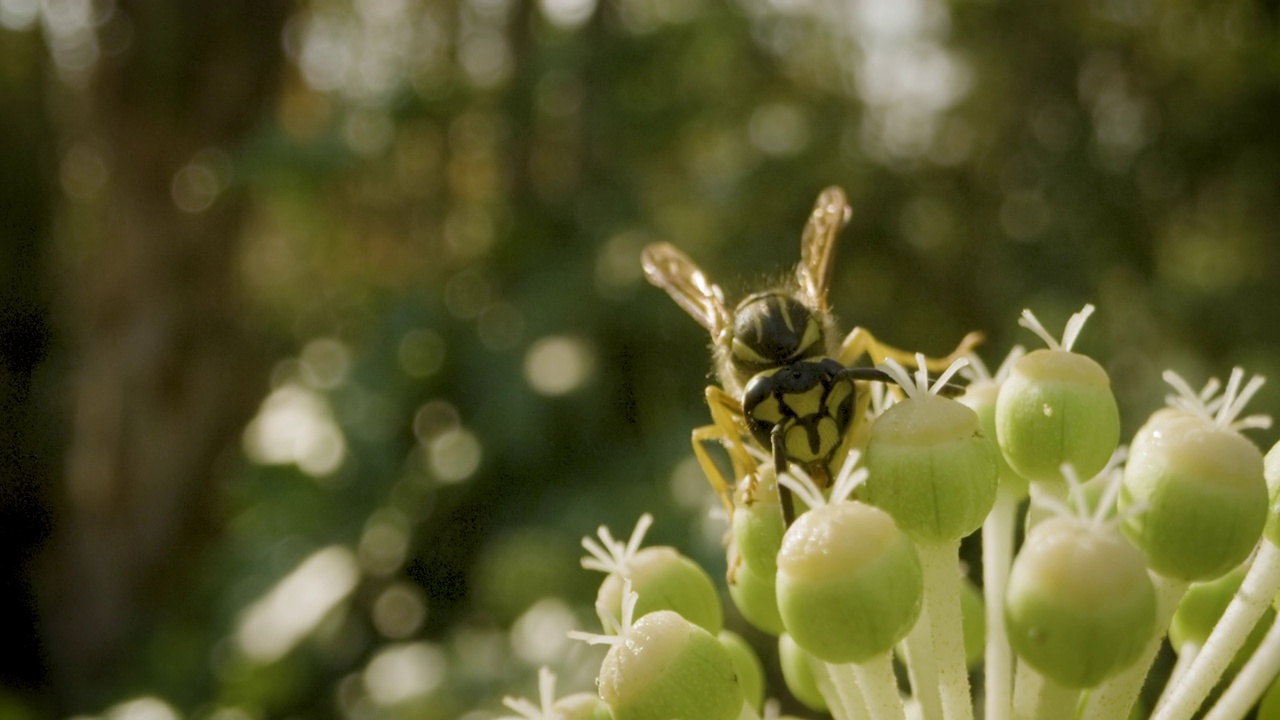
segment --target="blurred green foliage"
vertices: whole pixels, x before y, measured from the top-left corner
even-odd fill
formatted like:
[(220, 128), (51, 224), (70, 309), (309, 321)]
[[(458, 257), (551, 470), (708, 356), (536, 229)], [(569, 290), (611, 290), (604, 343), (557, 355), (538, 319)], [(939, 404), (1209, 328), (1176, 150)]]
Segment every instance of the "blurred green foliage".
[[(623, 536), (645, 510), (658, 515), (649, 542), (676, 545), (717, 573), (723, 568), (713, 497), (690, 462), (688, 431), (707, 420), (701, 390), (709, 380), (705, 332), (639, 275), (639, 248), (656, 238), (676, 242), (733, 293), (773, 281), (797, 261), (799, 232), (821, 187), (844, 186), (856, 211), (842, 238), (832, 298), (846, 329), (863, 324), (891, 343), (942, 355), (969, 329), (987, 332), (986, 359), (994, 364), (1012, 344), (1034, 341), (1014, 320), (1029, 306), (1053, 329), (1087, 301), (1100, 307), (1078, 347), (1108, 367), (1129, 435), (1162, 400), (1161, 368), (1174, 367), (1195, 384), (1235, 366), (1280, 377), (1280, 182), (1280, 9), (1271, 0), (1002, 3), (995, 0), (857, 0), (846, 5), (770, 0), (543, 0), (315, 0), (298, 4), (281, 40), (290, 70), (276, 101), (244, 146), (212, 148), (191, 163), (252, 198), (239, 276), (251, 302), (243, 319), (277, 361), (260, 411), (227, 455), (219, 544), (198, 558), (189, 587), (160, 613), (98, 696), (101, 709), (143, 695), (193, 718), (342, 717), (489, 718), (505, 693), (532, 694), (538, 664), (555, 666), (564, 692), (590, 688), (592, 650), (563, 642), (563, 626), (591, 627), (595, 577), (577, 567), (577, 539), (604, 523)], [(0, 0), (0, 85), (20, 89), (22, 132), (0, 140), (8, 154), (58, 130), (56, 95), (76, 93), (79, 68), (59, 39), (58, 7)], [(46, 141), (57, 162), (29, 158), (21, 164), (45, 193), (23, 203), (32, 222), (4, 235), (53, 245), (49, 207), (82, 203), (110, 180), (74, 146)], [(273, 609), (264, 601), (323, 548), (340, 549), (308, 582), (346, 588), (329, 599), (314, 586)], [(277, 627), (314, 610), (309, 624), (266, 650), (249, 619), (257, 607)], [(1257, 411), (1280, 412), (1273, 387), (1260, 394)], [(175, 181), (175, 203), (218, 199), (184, 192)], [(41, 251), (56, 266), (75, 243)], [(29, 708), (62, 707), (37, 689)], [(11, 281), (33, 271), (16, 262), (3, 269)]]

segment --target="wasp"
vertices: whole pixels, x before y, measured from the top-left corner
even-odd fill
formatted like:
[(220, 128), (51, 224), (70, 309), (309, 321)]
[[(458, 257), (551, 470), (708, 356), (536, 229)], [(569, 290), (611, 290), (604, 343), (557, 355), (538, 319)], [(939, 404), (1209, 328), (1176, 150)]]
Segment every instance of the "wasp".
[[(873, 367), (854, 367), (866, 355), (875, 366), (891, 358), (907, 367), (918, 367), (914, 354), (879, 342), (869, 331), (857, 326), (841, 340), (828, 298), (838, 232), (849, 222), (852, 211), (841, 188), (829, 187), (820, 194), (801, 235), (800, 261), (793, 273), (771, 288), (749, 294), (730, 307), (721, 288), (683, 252), (666, 242), (651, 243), (642, 252), (642, 265), (649, 282), (666, 291), (683, 310), (710, 332), (714, 371), (720, 386), (709, 385), (704, 392), (713, 423), (693, 430), (692, 443), (696, 459), (729, 512), (733, 513), (732, 488), (704, 448), (705, 442), (718, 441), (726, 448), (737, 479), (753, 475), (757, 465), (740, 440), (748, 436), (770, 455), (778, 474), (795, 462), (824, 487), (854, 444), (871, 396), (861, 386), (868, 382), (893, 382), (889, 376)], [(937, 372), (971, 351), (982, 339), (979, 333), (969, 333), (947, 358), (925, 358), (926, 369)], [(795, 517), (789, 492), (780, 494), (787, 523)]]

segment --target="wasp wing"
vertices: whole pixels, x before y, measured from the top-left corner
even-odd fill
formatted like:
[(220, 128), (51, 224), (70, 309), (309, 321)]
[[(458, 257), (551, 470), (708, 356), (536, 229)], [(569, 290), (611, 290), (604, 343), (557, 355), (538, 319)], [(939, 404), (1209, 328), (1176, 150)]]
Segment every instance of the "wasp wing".
[(669, 243), (659, 242), (646, 246), (642, 253), (642, 266), (646, 276), (651, 283), (666, 291), (676, 303), (710, 332), (714, 339), (731, 322), (731, 314), (725, 305), (723, 293), (689, 257)]
[(828, 312), (827, 292), (834, 261), (836, 236), (849, 220), (852, 211), (842, 190), (834, 186), (826, 189), (819, 195), (803, 233), (801, 243), (801, 260), (796, 271), (801, 293), (821, 312)]

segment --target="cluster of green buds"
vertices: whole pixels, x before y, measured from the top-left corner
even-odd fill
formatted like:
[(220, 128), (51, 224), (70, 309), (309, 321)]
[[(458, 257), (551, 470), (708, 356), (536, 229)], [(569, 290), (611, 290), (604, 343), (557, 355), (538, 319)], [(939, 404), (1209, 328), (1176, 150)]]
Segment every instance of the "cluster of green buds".
[[(839, 720), (909, 718), (932, 720), (1084, 718), (1088, 720), (1238, 718), (1280, 719), (1280, 624), (1273, 624), (1280, 591), (1280, 443), (1265, 456), (1241, 431), (1269, 427), (1270, 418), (1243, 412), (1264, 381), (1234, 369), (1225, 384), (1213, 379), (1199, 392), (1172, 371), (1163, 376), (1174, 390), (1125, 448), (1120, 445), (1120, 416), (1105, 368), (1072, 349), (1093, 307), (1086, 306), (1056, 339), (1026, 310), (1020, 322), (1049, 346), (1029, 353), (1017, 347), (993, 375), (973, 356), (931, 380), (919, 355), (912, 373), (890, 359), (879, 367), (895, 384), (877, 388), (840, 468), (822, 488), (798, 466), (776, 474), (770, 457), (749, 445), (749, 436), (723, 439), (736, 455), (757, 461), (735, 484), (726, 547), (728, 572), (722, 587), (673, 547), (640, 547), (652, 519), (644, 515), (625, 544), (602, 527), (582, 565), (606, 573), (596, 601), (604, 632), (576, 637), (609, 646), (593, 693), (552, 701), (545, 686), (542, 710), (527, 701), (507, 701), (522, 717), (567, 720), (752, 720), (777, 718), (782, 688), (765, 688), (766, 670), (750, 644), (724, 627), (722, 588), (743, 621), (776, 640), (778, 669), (788, 695), (807, 709)], [(1178, 657), (1157, 701), (1145, 703), (1140, 694), (1166, 641)], [(961, 540), (980, 532), (981, 573), (960, 562)], [(791, 493), (797, 516), (788, 527), (781, 509), (781, 493)], [(962, 368), (969, 382), (958, 398), (950, 381)]]

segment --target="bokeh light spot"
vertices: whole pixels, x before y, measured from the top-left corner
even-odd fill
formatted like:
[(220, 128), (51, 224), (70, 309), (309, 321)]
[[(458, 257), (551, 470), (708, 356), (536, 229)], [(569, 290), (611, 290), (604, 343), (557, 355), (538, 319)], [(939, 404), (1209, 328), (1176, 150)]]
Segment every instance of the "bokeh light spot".
[(575, 29), (581, 26), (588, 20), (594, 12), (596, 7), (596, 0), (539, 0), (538, 5), (543, 15), (552, 24), (565, 29)]
[(364, 673), (364, 684), (370, 698), (378, 705), (393, 705), (430, 692), (440, 685), (444, 678), (447, 668), (445, 654), (438, 648), (426, 642), (390, 646), (380, 651), (370, 662)]
[(563, 336), (548, 336), (535, 341), (526, 354), (524, 365), (525, 376), (531, 387), (540, 394), (551, 396), (562, 395), (577, 389), (587, 380), (594, 368), (594, 353), (586, 342), (578, 338)]
[(246, 455), (254, 462), (265, 465), (295, 464), (304, 472), (314, 477), (322, 477), (333, 473), (340, 465), (346, 454), (345, 438), (334, 420), (326, 399), (317, 392), (293, 383), (288, 383), (271, 393), (264, 401), (257, 415), (250, 422), (244, 431), (243, 446)]
[(372, 618), (374, 625), (383, 636), (393, 639), (403, 639), (415, 633), (421, 626), (426, 617), (427, 609), (420, 591), (415, 587), (405, 583), (397, 583), (383, 591), (374, 602), (372, 610)]
[(211, 169), (203, 165), (187, 164), (175, 173), (171, 185), (171, 193), (174, 203), (180, 210), (190, 213), (200, 213), (211, 207), (220, 190), (217, 178)]
[(448, 401), (437, 399), (423, 404), (416, 412), (413, 423), (414, 436), (421, 442), (425, 444), (446, 431), (459, 427), (460, 423), (460, 416), (456, 408)]
[(300, 373), (307, 383), (317, 389), (328, 390), (338, 387), (347, 377), (351, 364), (351, 355), (349, 349), (338, 340), (328, 337), (311, 340), (300, 352)]
[(358, 548), (358, 552), (361, 568), (371, 576), (389, 576), (400, 569), (406, 556), (409, 538), (402, 519), (398, 518), (383, 517), (370, 522), (362, 534)]
[(153, 696), (147, 696), (130, 700), (114, 706), (105, 713), (105, 720), (179, 720), (179, 715), (176, 709), (161, 699)]
[(459, 482), (468, 478), (475, 473), (479, 466), (483, 455), (481, 443), (473, 433), (460, 427), (444, 431), (429, 441), (427, 459), (429, 469), (441, 482), (452, 483)]
[(570, 641), (566, 633), (579, 628), (573, 611), (559, 598), (545, 598), (532, 605), (514, 624), (511, 631), (511, 644), (516, 655), (532, 665), (549, 664), (563, 655)]
[(643, 247), (649, 242), (649, 238), (638, 232), (624, 232), (608, 239), (601, 247), (596, 257), (595, 266), (595, 279), (598, 292), (607, 297), (618, 297), (626, 290), (634, 286), (642, 277), (640, 255)]
[(264, 596), (246, 609), (237, 628), (236, 641), (245, 656), (261, 663), (269, 663), (281, 657), (316, 628), (326, 614), (353, 591), (359, 578), (359, 571), (356, 559), (351, 551), (341, 546), (330, 546), (312, 554)]
[(504, 36), (496, 31), (483, 30), (469, 34), (463, 38), (458, 54), (459, 63), (473, 85), (482, 88), (493, 88), (507, 80), (511, 73), (513, 61), (510, 49)]
[(39, 0), (0, 0), (0, 25), (9, 30), (20, 32), (31, 29), (36, 23), (39, 13)]

